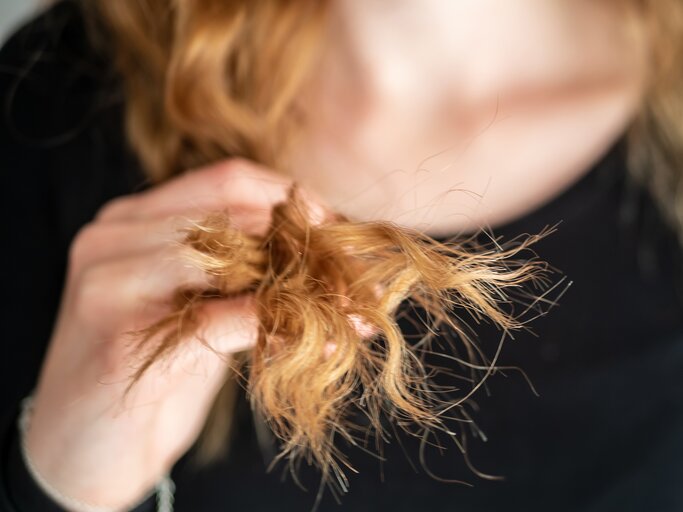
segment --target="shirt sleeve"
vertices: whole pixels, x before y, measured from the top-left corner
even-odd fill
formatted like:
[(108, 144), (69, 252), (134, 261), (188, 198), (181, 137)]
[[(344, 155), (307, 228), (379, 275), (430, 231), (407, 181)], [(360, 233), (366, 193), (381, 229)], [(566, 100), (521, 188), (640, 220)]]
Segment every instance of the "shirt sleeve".
[[(44, 512), (61, 511), (31, 477), (21, 454), (17, 427), (18, 405), (34, 388), (51, 335), (62, 292), (69, 244), (76, 231), (89, 220), (107, 199), (131, 191), (122, 150), (118, 110), (101, 100), (107, 75), (98, 58), (89, 47), (78, 2), (68, 0), (58, 2), (16, 32), (0, 49), (0, 203), (2, 210), (0, 238), (3, 242), (3, 306), (0, 310), (2, 326), (0, 364), (0, 417), (4, 419), (0, 429), (0, 510), (19, 512)], [(135, 511), (154, 511), (153, 496)]]

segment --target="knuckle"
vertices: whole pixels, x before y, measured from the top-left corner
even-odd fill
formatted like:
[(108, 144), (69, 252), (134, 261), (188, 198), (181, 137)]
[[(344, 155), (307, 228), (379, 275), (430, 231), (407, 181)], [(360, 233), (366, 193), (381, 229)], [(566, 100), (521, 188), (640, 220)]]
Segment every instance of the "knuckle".
[(107, 314), (111, 313), (109, 306), (111, 299), (116, 293), (117, 280), (112, 272), (111, 265), (101, 264), (96, 264), (83, 269), (78, 277), (74, 287), (73, 299), (76, 312), (81, 316), (87, 319), (98, 319), (105, 318)]
[(88, 223), (80, 229), (72, 241), (69, 252), (69, 267), (75, 270), (81, 267), (84, 262), (87, 261), (88, 255), (96, 244), (99, 237), (99, 227), (94, 223)]
[(96, 220), (101, 221), (108, 221), (118, 217), (125, 212), (133, 208), (134, 197), (130, 196), (122, 196), (113, 199), (104, 204), (100, 209), (96, 215)]
[(235, 198), (239, 197), (239, 190), (244, 188), (246, 177), (243, 169), (236, 165), (228, 165), (218, 171), (215, 176), (216, 182), (215, 187), (219, 194), (224, 198)]
[(233, 157), (222, 161), (215, 164), (216, 173), (217, 172), (225, 176), (231, 176), (237, 174), (242, 174), (255, 165), (243, 157)]
[(236, 158), (234, 159), (226, 160), (216, 165), (214, 169), (212, 169), (214, 178), (218, 181), (221, 186), (223, 186), (227, 183), (234, 183), (234, 181), (240, 179), (245, 175), (246, 168), (246, 161), (242, 159)]

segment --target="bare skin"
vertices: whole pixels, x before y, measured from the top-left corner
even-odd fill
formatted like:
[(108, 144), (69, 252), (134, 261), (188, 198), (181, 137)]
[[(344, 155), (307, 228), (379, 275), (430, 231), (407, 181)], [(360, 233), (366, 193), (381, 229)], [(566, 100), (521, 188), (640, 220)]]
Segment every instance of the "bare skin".
[(305, 97), (308, 129), (294, 149), (289, 173), (320, 194), (333, 208), (357, 219), (389, 219), (434, 234), (446, 234), (504, 223), (534, 209), (578, 179), (625, 128), (637, 110), (642, 97), (646, 71), (646, 47), (642, 35), (611, 2), (581, 0), (568, 2), (484, 0), (369, 2), (340, 1), (333, 5), (329, 42)]
[(58, 493), (92, 505), (124, 510), (145, 494), (191, 445), (204, 422), (210, 406), (225, 377), (231, 353), (248, 348), (255, 342), (257, 323), (250, 299), (214, 300), (203, 309), (203, 336), (223, 358), (206, 349), (196, 338), (184, 341), (182, 350), (166, 365), (152, 367), (122, 401), (131, 373), (131, 337), (125, 333), (148, 326), (169, 312), (164, 304), (178, 285), (209, 286), (207, 276), (182, 260), (178, 229), (216, 209), (228, 209), (237, 227), (251, 234), (263, 234), (268, 227), (272, 205), (284, 200), (292, 181), (246, 161), (231, 160), (181, 176), (149, 192), (124, 197), (105, 205), (95, 220), (81, 230), (72, 245), (67, 279), (58, 319), (36, 391), (34, 413), (27, 439), (27, 450), (38, 472)]
[[(399, 2), (341, 0), (333, 5), (327, 51), (305, 95), (310, 124), (291, 155), (291, 177), (317, 193), (333, 209), (357, 219), (390, 219), (437, 235), (505, 222), (540, 205), (575, 181), (625, 127), (637, 109), (643, 91), (645, 52), (640, 35), (621, 31), (622, 22), (601, 2), (574, 0), (565, 2), (484, 0)], [(246, 232), (264, 231), (272, 205), (283, 199), (291, 181), (272, 171), (243, 161), (226, 161), (173, 180), (149, 192), (125, 197), (105, 206), (96, 220), (81, 231), (72, 248), (68, 276), (59, 316), (35, 396), (35, 412), (27, 441), (29, 454), (45, 480), (65, 496), (121, 511), (144, 495), (193, 443), (224, 377), (227, 362), (189, 340), (170, 368), (152, 368), (122, 405), (130, 363), (128, 331), (148, 325), (166, 312), (159, 304), (181, 283), (201, 284), (206, 278), (179, 262), (177, 228), (213, 209), (229, 208)], [(254, 343), (256, 321), (249, 301), (215, 301), (205, 308), (205, 338), (226, 357)]]

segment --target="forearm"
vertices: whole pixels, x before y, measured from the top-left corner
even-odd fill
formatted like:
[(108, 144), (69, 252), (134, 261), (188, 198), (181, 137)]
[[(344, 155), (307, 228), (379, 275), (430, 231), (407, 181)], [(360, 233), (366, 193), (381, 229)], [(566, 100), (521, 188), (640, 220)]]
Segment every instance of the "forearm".
[[(67, 512), (67, 510), (55, 502), (36, 481), (31, 474), (22, 453), (20, 435), (18, 427), (19, 406), (12, 411), (8, 411), (4, 416), (0, 433), (0, 508), (9, 512)], [(143, 501), (130, 512), (154, 512), (156, 508), (156, 494), (152, 493)]]

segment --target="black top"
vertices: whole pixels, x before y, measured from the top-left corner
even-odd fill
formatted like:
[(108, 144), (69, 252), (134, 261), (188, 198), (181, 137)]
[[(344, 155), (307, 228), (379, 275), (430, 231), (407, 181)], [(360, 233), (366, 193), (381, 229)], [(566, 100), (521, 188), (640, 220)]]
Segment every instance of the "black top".
[[(683, 511), (683, 303), (680, 286), (681, 251), (673, 231), (662, 221), (650, 196), (626, 178), (623, 140), (619, 140), (579, 181), (538, 210), (495, 231), (507, 239), (524, 232), (533, 233), (561, 221), (558, 232), (538, 243), (539, 256), (564, 272), (573, 283), (558, 307), (532, 325), (537, 336), (522, 332), (504, 346), (500, 362), (523, 367), (541, 396), (535, 397), (519, 373), (496, 374), (474, 398), (481, 410), (474, 416), (489, 441), (470, 440), (470, 459), (479, 470), (507, 477), (504, 481), (482, 480), (469, 471), (454, 446), (442, 454), (429, 448), (421, 466), (418, 442), (405, 436), (384, 445), (384, 463), (358, 450), (346, 449), (359, 473), (349, 475), (352, 487), (339, 506), (326, 492), (318, 510), (383, 511), (454, 510), (463, 511)], [(58, 306), (69, 244), (77, 230), (109, 199), (144, 187), (144, 174), (124, 139), (120, 85), (105, 56), (97, 55), (86, 39), (78, 7), (69, 1), (57, 5), (16, 34), (0, 52), (0, 158), (2, 187), (4, 256), (2, 321), (3, 333), (1, 413), (7, 418), (2, 443), (0, 506), (24, 512), (57, 510), (30, 480), (18, 452), (15, 427), (17, 404), (34, 386)], [(304, 467), (301, 472), (309, 491), (304, 493), (280, 467), (267, 474), (270, 454), (257, 441), (249, 414), (240, 414), (229, 456), (207, 467), (197, 467), (188, 455), (175, 466), (176, 511), (311, 510), (317, 490), (316, 473)], [(481, 344), (489, 351), (499, 339), (483, 328)], [(467, 479), (473, 487), (439, 481), (436, 477)], [(152, 501), (141, 508), (153, 511)]]

